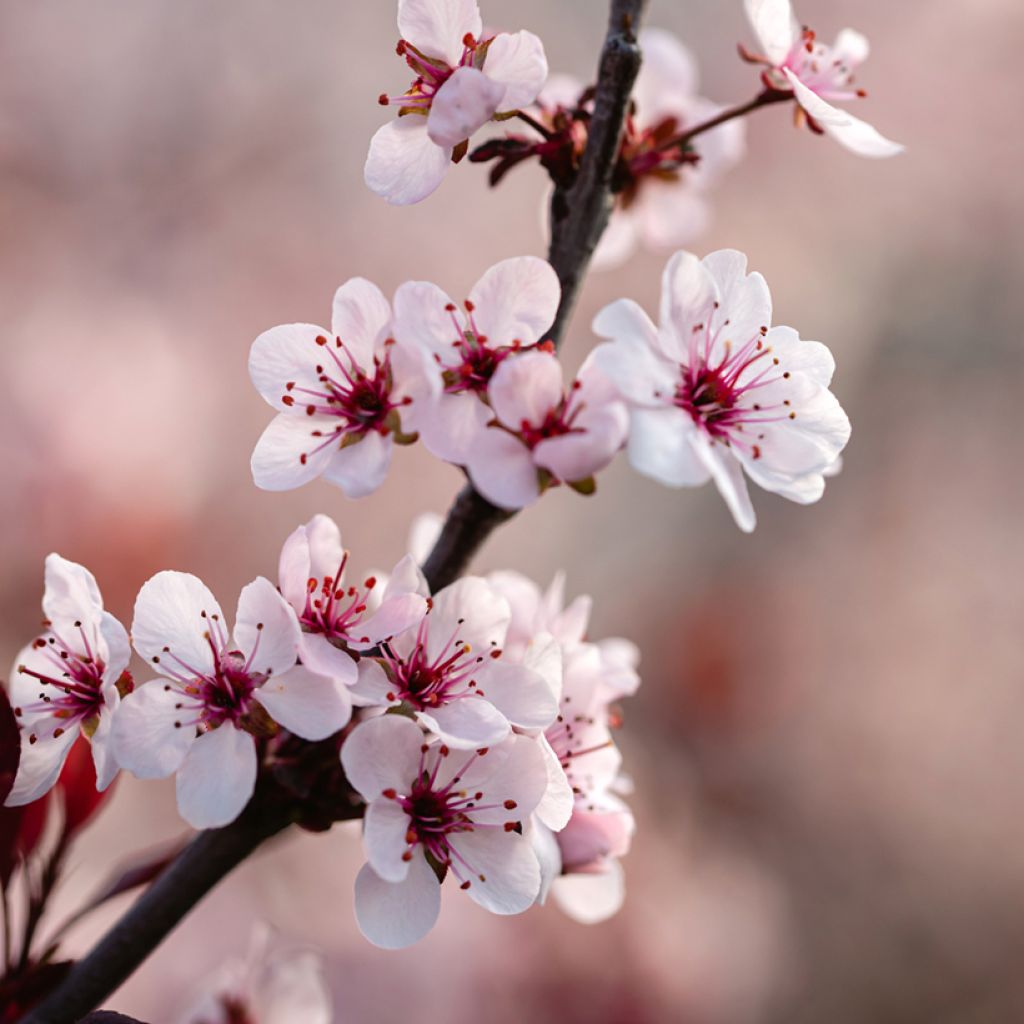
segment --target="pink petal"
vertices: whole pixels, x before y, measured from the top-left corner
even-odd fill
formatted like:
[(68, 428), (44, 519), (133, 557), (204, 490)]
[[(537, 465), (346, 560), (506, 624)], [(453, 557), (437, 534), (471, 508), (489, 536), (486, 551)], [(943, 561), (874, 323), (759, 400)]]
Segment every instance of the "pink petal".
[(195, 575), (174, 571), (161, 571), (143, 585), (136, 599), (131, 633), (136, 650), (152, 666), (167, 658), (169, 668), (177, 673), (192, 672), (199, 676), (213, 670), (213, 655), (206, 637), (211, 621), (219, 621), (224, 638), (228, 632), (220, 606), (208, 588)]
[(521, 31), (514, 33), (500, 33), (490, 42), (483, 68), (484, 74), (505, 89), (498, 108), (502, 111), (511, 111), (526, 107), (533, 103), (543, 87), (548, 75), (548, 65), (542, 41), (535, 35), (527, 31)]
[(552, 896), (567, 915), (583, 924), (596, 924), (614, 916), (622, 906), (625, 897), (624, 874), (621, 864), (616, 861), (611, 861), (604, 872), (584, 874), (566, 874), (555, 879), (551, 889)]
[(556, 273), (547, 261), (536, 257), (526, 256), (506, 259), (489, 268), (471, 290), (469, 297), (475, 307), (473, 318), (480, 333), (485, 336), (492, 347), (508, 346), (517, 341), (529, 345), (539, 341), (552, 324), (558, 307), (561, 291)]
[(410, 825), (409, 817), (395, 800), (379, 797), (370, 802), (365, 812), (363, 824), (363, 842), (369, 864), (382, 880), (392, 883), (401, 882), (408, 876), (411, 862), (403, 859), (409, 845), (406, 838)]
[(360, 931), (372, 944), (385, 949), (400, 949), (415, 944), (431, 930), (440, 912), (440, 883), (421, 853), (417, 853), (410, 862), (408, 876), (401, 882), (393, 883), (382, 880), (367, 863), (360, 871), (355, 881), (355, 912)]
[(417, 713), (417, 720), (453, 749), (471, 749), (491, 746), (504, 740), (510, 734), (510, 725), (505, 716), (486, 700), (481, 698), (465, 698), (431, 709), (430, 713), (423, 711)]
[(563, 400), (563, 376), (560, 362), (553, 353), (534, 351), (503, 361), (491, 379), (488, 394), (496, 415), (510, 429), (519, 431), (524, 421), (533, 426), (540, 426), (551, 411)]
[(478, 41), (483, 31), (481, 17), (476, 0), (399, 0), (398, 26), (401, 36), (428, 57), (442, 58), (449, 66), (455, 66), (459, 61), (463, 51), (463, 39), (468, 34)]
[(500, 507), (511, 509), (523, 508), (536, 501), (540, 493), (536, 467), (529, 449), (513, 436), (497, 428), (492, 428), (485, 431), (470, 454), (467, 470), (474, 486), (487, 500)]
[(433, 98), (427, 120), (427, 131), (432, 142), (439, 147), (450, 148), (469, 138), (490, 119), (498, 109), (505, 90), (504, 86), (492, 80), (480, 70), (470, 66), (460, 66), (444, 83)]
[(241, 590), (236, 613), (234, 639), (238, 650), (242, 653), (253, 672), (266, 673), (282, 673), (294, 667), (297, 659), (300, 630), (295, 612), (268, 579), (259, 577)]
[(285, 385), (292, 382), (299, 387), (317, 391), (323, 390), (316, 367), (322, 358), (322, 349), (315, 338), (329, 336), (330, 332), (324, 328), (311, 324), (297, 323), (275, 327), (258, 335), (250, 350), (248, 368), (252, 383), (266, 402), (279, 411), (285, 411), (289, 408), (282, 400), (288, 393)]
[[(367, 370), (372, 367), (374, 355), (378, 353), (390, 334), (392, 317), (390, 305), (378, 287), (365, 279), (358, 277), (349, 280), (338, 288), (333, 299), (332, 312), (332, 332), (335, 338), (340, 338), (346, 351), (360, 367)], [(341, 354), (342, 362), (347, 358)]]
[(419, 727), (409, 719), (398, 715), (384, 715), (360, 723), (344, 741), (341, 751), (341, 760), (348, 780), (368, 803), (374, 801), (386, 791), (392, 789), (400, 793), (407, 792), (419, 771), (424, 736)]
[(776, 65), (781, 64), (786, 58), (800, 37), (800, 30), (789, 0), (745, 0), (746, 13), (754, 32), (765, 55)]
[(349, 498), (364, 497), (374, 492), (383, 482), (389, 469), (393, 450), (393, 442), (390, 436), (386, 437), (374, 431), (368, 431), (359, 442), (334, 451), (323, 473), (323, 479), (340, 487)]
[(314, 741), (325, 739), (341, 730), (350, 721), (352, 708), (350, 696), (344, 684), (337, 680), (313, 673), (307, 667), (297, 666), (280, 675), (272, 676), (265, 684), (254, 691), (254, 697), (262, 704), (277, 723), (303, 739)]
[(451, 159), (451, 148), (439, 146), (429, 138), (425, 117), (414, 115), (406, 115), (386, 124), (377, 131), (372, 138), (364, 169), (364, 181), (370, 189), (394, 205), (409, 205), (419, 202), (438, 188), (446, 173)]
[(473, 872), (467, 894), (477, 903), (493, 913), (503, 915), (518, 914), (528, 909), (536, 900), (540, 887), (540, 867), (529, 840), (524, 836), (511, 832), (484, 830), (476, 830), (450, 836), (451, 845)]
[(254, 790), (257, 772), (257, 761), (254, 738), (249, 734), (227, 724), (197, 737), (177, 774), (176, 789), (179, 813), (195, 829), (205, 829), (221, 827), (235, 820), (247, 804)]
[[(256, 487), (270, 491), (284, 491), (304, 485), (323, 473), (335, 451), (335, 444), (323, 442), (333, 433), (338, 421), (316, 416), (307, 416), (303, 413), (288, 412), (278, 414), (262, 434), (251, 457), (251, 470)], [(320, 432), (321, 436), (314, 436), (314, 432)]]
[(165, 680), (157, 679), (138, 687), (121, 701), (113, 717), (111, 737), (115, 758), (122, 767), (141, 779), (164, 778), (178, 770), (195, 739), (194, 712), (178, 707), (182, 700), (180, 692), (166, 687)]

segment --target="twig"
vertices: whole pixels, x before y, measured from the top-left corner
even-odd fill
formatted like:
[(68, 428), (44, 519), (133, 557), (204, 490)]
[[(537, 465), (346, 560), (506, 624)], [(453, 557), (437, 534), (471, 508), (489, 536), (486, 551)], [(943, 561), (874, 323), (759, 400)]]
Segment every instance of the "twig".
[(792, 100), (794, 94), (774, 89), (765, 89), (752, 100), (746, 103), (725, 110), (713, 117), (681, 133), (671, 140), (672, 144), (685, 145), (698, 136), (729, 121), (746, 115), (760, 108), (777, 103)]
[[(594, 251), (610, 217), (613, 204), (611, 182), (619, 152), (631, 93), (642, 60), (636, 34), (647, 0), (612, 0), (608, 29), (599, 61), (593, 111), (578, 175), (570, 187), (556, 189), (551, 202), (551, 240), (548, 259), (555, 270), (561, 286), (561, 300), (548, 336), (558, 348), (561, 344)], [(488, 536), (499, 525), (511, 518), (514, 513), (494, 506), (467, 484), (455, 499), (437, 541), (423, 568), (432, 591), (436, 591), (459, 577)]]

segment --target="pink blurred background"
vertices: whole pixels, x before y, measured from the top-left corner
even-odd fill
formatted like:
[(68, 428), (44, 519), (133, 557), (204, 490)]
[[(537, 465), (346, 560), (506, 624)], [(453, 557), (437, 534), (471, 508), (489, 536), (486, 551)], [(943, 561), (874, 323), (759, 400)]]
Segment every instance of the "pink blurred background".
[[(513, 920), (492, 918), (455, 893), (431, 937), (406, 953), (378, 952), (357, 935), (350, 890), (361, 856), (356, 828), (284, 839), (245, 865), (184, 923), (109, 1005), (158, 1024), (172, 1020), (213, 965), (242, 951), (257, 918), (324, 949), (340, 1023), (391, 1020), (613, 1022), (1002, 1022), (1024, 1018), (1024, 750), (1021, 384), (1024, 146), (1014, 120), (1024, 104), (1024, 11), (1016, 0), (808, 0), (799, 12), (827, 39), (850, 21), (873, 40), (862, 113), (909, 150), (891, 162), (868, 162), (791, 127), (785, 110), (760, 111), (749, 124), (749, 157), (717, 190), (714, 226), (693, 248), (741, 247), (770, 281), (779, 321), (830, 344), (840, 364), (834, 387), (855, 423), (845, 469), (820, 504), (805, 509), (757, 492), (758, 532), (740, 535), (713, 490), (670, 492), (616, 464), (591, 500), (556, 492), (494, 536), (477, 565), (520, 568), (545, 582), (557, 567), (597, 600), (592, 635), (627, 635), (642, 645), (644, 686), (628, 706), (622, 737), (638, 821), (624, 912), (604, 926), (580, 927), (549, 906)], [(362, 186), (366, 142), (384, 116), (374, 97), (404, 86), (391, 2), (38, 1), (0, 5), (0, 448), (3, 575), (0, 659), (11, 658), (37, 625), (43, 557), (52, 549), (92, 567), (115, 614), (129, 622), (136, 588), (160, 567), (195, 571), (229, 604), (244, 582), (275, 570), (280, 541), (317, 510), (336, 516), (358, 566), (388, 566), (402, 553), (413, 514), (447, 507), (460, 476), (417, 449), (404, 450), (380, 493), (353, 503), (323, 483), (280, 496), (256, 491), (249, 478), (248, 455), (270, 412), (249, 385), (244, 366), (251, 339), (274, 323), (326, 319), (333, 288), (352, 274), (368, 276), (389, 292), (407, 278), (430, 278), (459, 296), (497, 259), (543, 251), (540, 168), (517, 170), (492, 194), (483, 168), (459, 167), (435, 196), (414, 209), (391, 209)], [(747, 99), (757, 84), (733, 47), (749, 37), (739, 2), (652, 0), (648, 23), (675, 30), (699, 55), (703, 93), (721, 103)], [(170, 785), (128, 780), (79, 848), (67, 903), (135, 849), (181, 832)], [(599, 0), (489, 2), (485, 21), (541, 34), (553, 69), (591, 76), (605, 23)], [(623, 270), (590, 278), (564, 353), (574, 367), (594, 342), (587, 325), (600, 304), (627, 294), (654, 310), (663, 255), (640, 254)], [(83, 951), (120, 906), (75, 932), (72, 951)]]

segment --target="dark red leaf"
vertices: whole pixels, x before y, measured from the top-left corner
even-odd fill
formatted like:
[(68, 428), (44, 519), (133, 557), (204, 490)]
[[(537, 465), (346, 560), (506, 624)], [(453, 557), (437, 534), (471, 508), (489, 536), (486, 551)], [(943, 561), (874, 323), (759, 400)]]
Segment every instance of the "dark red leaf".
[(0, 685), (0, 806), (4, 803), (14, 783), (20, 758), (20, 734), (16, 718), (10, 704), (5, 688)]
[(90, 743), (79, 741), (72, 746), (57, 783), (63, 797), (65, 821), (64, 828), (66, 835), (71, 836), (83, 828), (90, 820), (113, 791), (114, 783), (102, 793), (96, 790), (96, 774)]

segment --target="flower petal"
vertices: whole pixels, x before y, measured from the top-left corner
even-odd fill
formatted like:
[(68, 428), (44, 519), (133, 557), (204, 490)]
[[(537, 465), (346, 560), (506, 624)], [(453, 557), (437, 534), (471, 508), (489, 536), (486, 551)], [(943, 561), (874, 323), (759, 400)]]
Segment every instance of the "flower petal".
[(400, 793), (407, 793), (419, 772), (424, 736), (420, 728), (409, 719), (399, 715), (384, 715), (360, 723), (344, 741), (341, 750), (341, 761), (348, 780), (368, 803), (381, 796), (385, 790), (393, 789)]
[(554, 880), (551, 889), (552, 896), (564, 912), (573, 919), (584, 924), (595, 924), (610, 918), (622, 907), (625, 895), (624, 872), (619, 861), (610, 861), (605, 871), (598, 873), (575, 873), (562, 875)]
[(687, 412), (674, 407), (666, 407), (659, 409), (640, 409), (632, 411), (628, 447), (629, 461), (637, 471), (671, 487), (698, 486), (706, 483), (710, 475), (703, 461), (696, 456), (691, 440), (698, 432)]
[(14, 783), (4, 805), (8, 807), (17, 807), (31, 803), (46, 794), (55, 784), (73, 743), (79, 738), (79, 731), (76, 726), (65, 730), (59, 737), (54, 738), (52, 730), (40, 733), (33, 744), (28, 741), (29, 730), (23, 729), (22, 733), (20, 758)]
[(537, 470), (529, 449), (515, 437), (497, 428), (485, 430), (470, 453), (466, 468), (474, 486), (487, 500), (500, 507), (508, 509), (524, 508), (536, 501), (540, 494)]
[(767, 58), (777, 65), (783, 62), (800, 37), (800, 28), (793, 12), (790, 0), (745, 0), (746, 12), (753, 30)]
[(455, 394), (441, 393), (422, 409), (417, 422), (421, 439), (426, 447), (435, 457), (456, 465), (466, 464), (479, 440), (483, 437), (492, 415), (489, 407), (475, 395), (467, 393)]
[(660, 309), (661, 341), (665, 348), (665, 332), (669, 332), (675, 344), (670, 351), (664, 351), (667, 356), (681, 362), (685, 362), (693, 332), (706, 324), (718, 295), (716, 284), (710, 273), (697, 257), (687, 251), (680, 251), (670, 258), (663, 273)]
[(402, 633), (416, 626), (427, 613), (427, 599), (417, 593), (397, 594), (384, 600), (380, 607), (373, 615), (359, 623), (357, 628), (359, 642), (371, 647)]
[(334, 679), (349, 687), (356, 683), (357, 676), (357, 664), (350, 653), (334, 645), (324, 634), (302, 632), (299, 639), (298, 656), (303, 665), (316, 674)]
[(839, 59), (850, 71), (854, 70), (868, 58), (870, 49), (868, 40), (863, 34), (850, 28), (844, 28), (838, 34), (832, 49), (833, 56)]
[(740, 529), (748, 533), (753, 531), (756, 525), (756, 516), (750, 500), (741, 464), (737, 458), (720, 444), (709, 442), (703, 434), (695, 432), (691, 437), (691, 443), (698, 457), (708, 470)]
[[(93, 574), (83, 566), (68, 560), (55, 553), (46, 556), (44, 572), (45, 586), (43, 601), (43, 610), (46, 618), (56, 624), (70, 624), (78, 620), (91, 623), (99, 619), (103, 609), (102, 598)], [(75, 637), (70, 637), (68, 642), (74, 642)]]
[(371, 430), (357, 443), (335, 450), (323, 472), (323, 478), (339, 487), (350, 498), (363, 497), (375, 492), (383, 482), (389, 469), (393, 450), (393, 442), (390, 436), (385, 436)]
[(511, 728), (505, 716), (487, 700), (480, 698), (456, 700), (432, 709), (429, 713), (424, 711), (417, 712), (417, 720), (451, 747), (458, 749), (470, 749), (490, 746), (499, 743), (509, 735)]
[[(473, 874), (466, 876), (470, 883), (467, 893), (477, 903), (493, 913), (503, 915), (519, 914), (529, 908), (536, 900), (540, 887), (540, 868), (529, 839), (516, 833), (494, 830), (475, 830), (452, 835), (449, 841)], [(460, 868), (464, 874), (467, 870), (460, 864)]]
[(542, 674), (521, 665), (510, 663), (503, 659), (489, 660), (480, 665), (476, 678), (479, 688), (486, 700), (493, 704), (512, 724), (524, 729), (543, 729), (551, 725), (558, 713), (558, 696)]
[(406, 837), (411, 825), (410, 818), (395, 800), (379, 797), (370, 802), (365, 811), (363, 823), (363, 844), (369, 864), (383, 881), (395, 883), (403, 881), (409, 873), (410, 861), (402, 859), (410, 846)]
[(432, 142), (441, 147), (450, 148), (467, 139), (488, 122), (498, 109), (506, 88), (473, 66), (460, 66), (444, 83), (433, 98), (427, 120), (427, 131)]
[(548, 75), (548, 64), (542, 41), (535, 35), (527, 30), (514, 33), (500, 33), (493, 38), (487, 50), (483, 70), (487, 77), (502, 86), (505, 90), (498, 109), (502, 111), (512, 111), (528, 106), (534, 102), (543, 87)]
[(273, 676), (252, 694), (262, 704), (277, 723), (303, 739), (314, 741), (321, 740), (336, 733), (346, 725), (351, 717), (352, 708), (350, 696), (345, 685), (337, 680), (313, 673), (307, 667), (297, 666), (282, 674)]
[(525, 346), (539, 341), (552, 325), (560, 301), (561, 289), (556, 273), (547, 261), (533, 256), (505, 259), (489, 268), (472, 288), (469, 298), (474, 307), (473, 317), (477, 328), (492, 347), (509, 346), (518, 341)]
[(227, 639), (227, 629), (220, 606), (208, 588), (195, 575), (174, 571), (161, 571), (144, 584), (136, 599), (131, 634), (136, 651), (148, 662), (156, 664), (167, 659), (168, 668), (176, 674), (183, 673), (205, 674), (213, 670), (213, 654), (207, 638), (212, 623), (219, 622), (222, 636)]
[(734, 352), (759, 334), (762, 327), (770, 327), (772, 314), (771, 296), (766, 281), (760, 273), (747, 273), (747, 256), (736, 250), (726, 249), (711, 253), (701, 261), (716, 282), (722, 309), (729, 322), (719, 330), (715, 342), (715, 352), (720, 351), (728, 342)]
[(504, 642), (511, 616), (511, 610), (506, 599), (482, 577), (466, 576), (442, 589), (434, 598), (429, 618), (429, 632), (426, 648), (427, 659), (432, 662), (450, 652), (450, 646), (453, 641), (470, 645), (474, 654), (488, 656), (491, 650), (500, 648)]
[(673, 33), (663, 29), (650, 27), (640, 30), (638, 42), (644, 58), (635, 85), (634, 94), (639, 122), (643, 127), (653, 126), (667, 116), (680, 116), (682, 108), (695, 94), (698, 82), (698, 72), (694, 56)]
[(89, 739), (96, 775), (96, 790), (101, 793), (108, 788), (118, 773), (120, 767), (114, 754), (111, 736), (113, 713), (105, 707), (99, 714), (95, 730)]
[(396, 341), (400, 345), (427, 352), (431, 357), (438, 356), (442, 365), (451, 365), (459, 361), (456, 342), (460, 340), (460, 331), (453, 320), (454, 304), (448, 294), (433, 283), (421, 281), (408, 281), (399, 286), (394, 296), (394, 324)]
[(357, 663), (357, 681), (349, 686), (351, 699), (356, 706), (363, 707), (384, 706), (397, 702), (392, 693), (393, 686), (379, 663), (373, 659), (364, 657)]
[(556, 754), (545, 737), (541, 736), (539, 742), (544, 759), (547, 773), (547, 787), (544, 795), (534, 812), (536, 816), (545, 826), (557, 832), (562, 830), (570, 820), (574, 805), (574, 793)]
[(408, 876), (401, 882), (393, 883), (382, 880), (367, 863), (360, 871), (355, 881), (355, 913), (359, 928), (366, 939), (376, 946), (386, 949), (400, 949), (415, 944), (431, 930), (440, 912), (440, 883), (423, 856), (417, 853), (410, 862)]
[(543, 424), (548, 414), (563, 400), (563, 372), (558, 358), (552, 353), (534, 351), (502, 361), (491, 379), (487, 393), (498, 419), (511, 429), (518, 431), (524, 423), (538, 427)]
[(374, 356), (383, 345), (390, 332), (392, 317), (391, 307), (381, 291), (375, 284), (361, 277), (356, 277), (347, 281), (336, 290), (332, 306), (332, 334), (341, 339), (344, 349), (362, 369), (369, 369), (372, 365)]
[(451, 156), (451, 148), (439, 146), (430, 139), (425, 118), (408, 114), (382, 126), (372, 137), (364, 169), (364, 181), (370, 189), (394, 205), (411, 205), (429, 196), (441, 183), (447, 171)]
[(481, 17), (476, 0), (399, 0), (398, 17), (398, 27), (402, 38), (413, 45), (426, 56), (443, 59), (450, 66), (457, 66), (463, 51), (463, 39), (468, 34), (478, 41), (483, 31)]
[(179, 813), (194, 829), (220, 828), (235, 820), (245, 807), (254, 792), (257, 773), (257, 758), (254, 738), (248, 733), (226, 724), (199, 736), (191, 747), (176, 777), (176, 790)]
[(270, 491), (281, 491), (293, 489), (308, 483), (325, 471), (336, 449), (334, 444), (323, 445), (324, 440), (335, 432), (337, 421), (323, 417), (291, 413), (279, 413), (271, 422), (258, 441), (251, 458), (251, 470), (256, 487)]
[(836, 141), (855, 154), (868, 158), (886, 158), (898, 155), (904, 151), (905, 147), (884, 137), (870, 124), (848, 114), (846, 124), (824, 125), (825, 132)]
[(249, 353), (248, 368), (252, 383), (266, 402), (279, 411), (286, 411), (289, 407), (283, 400), (290, 392), (288, 384), (315, 391), (321, 391), (322, 387), (316, 367), (321, 358), (322, 349), (315, 339), (328, 337), (330, 332), (314, 324), (295, 323), (275, 327), (259, 335), (253, 343)]
[(851, 119), (850, 115), (829, 103), (806, 85), (802, 81), (790, 68), (783, 68), (783, 72), (793, 88), (797, 102), (810, 116), (824, 128), (849, 124)]
[(263, 577), (259, 577), (241, 590), (236, 613), (234, 637), (237, 648), (246, 657), (248, 667), (254, 672), (271, 674), (282, 673), (294, 667), (297, 659), (300, 630), (294, 609), (287, 603), (270, 581)]
[(115, 758), (122, 767), (141, 779), (163, 778), (178, 770), (196, 737), (191, 710), (181, 708), (182, 698), (180, 692), (170, 688), (166, 681), (158, 678), (137, 688), (122, 700), (113, 716), (111, 739)]

